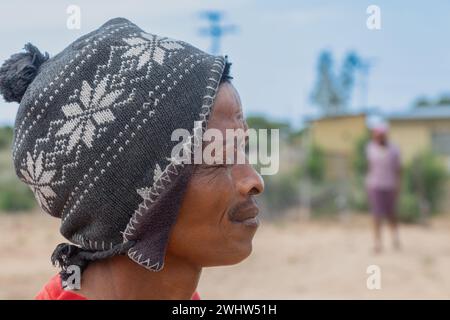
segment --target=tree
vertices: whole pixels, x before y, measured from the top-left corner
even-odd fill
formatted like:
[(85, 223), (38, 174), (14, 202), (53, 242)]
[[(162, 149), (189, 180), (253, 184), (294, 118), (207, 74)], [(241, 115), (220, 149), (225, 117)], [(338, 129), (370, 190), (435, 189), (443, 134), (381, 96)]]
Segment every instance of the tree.
[(320, 54), (318, 62), (317, 70), (318, 74), (318, 79), (315, 88), (313, 92), (312, 97), (313, 102), (319, 106), (325, 114), (329, 115), (338, 113), (342, 112), (342, 105), (341, 96), (339, 93), (339, 89), (337, 86), (337, 81), (334, 76), (332, 55), (329, 51), (325, 51)]
[(354, 86), (355, 71), (362, 71), (367, 72), (368, 66), (355, 52), (349, 52), (344, 59), (339, 75), (337, 77), (335, 74), (332, 55), (330, 51), (324, 51), (319, 55), (317, 70), (318, 76), (316, 84), (311, 97), (314, 104), (318, 105), (326, 115), (332, 115), (341, 114), (345, 112), (350, 100), (352, 90)]
[(445, 94), (447, 95), (443, 95), (438, 99), (437, 104), (437, 105), (442, 106), (450, 106), (450, 94)]
[(423, 96), (416, 99), (414, 103), (413, 102), (414, 107), (419, 107), (419, 108), (423, 107), (438, 106), (450, 106), (450, 95), (449, 93), (441, 95), (439, 98), (431, 100), (426, 97)]
[(425, 97), (420, 97), (414, 102), (414, 106), (417, 107), (427, 107), (433, 104), (427, 99), (429, 98)]

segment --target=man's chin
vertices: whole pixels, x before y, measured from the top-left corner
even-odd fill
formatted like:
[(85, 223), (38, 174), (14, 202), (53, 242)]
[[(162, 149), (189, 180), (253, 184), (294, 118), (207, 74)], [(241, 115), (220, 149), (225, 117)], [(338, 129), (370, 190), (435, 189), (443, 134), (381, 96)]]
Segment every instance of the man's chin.
[(252, 252), (252, 241), (247, 242), (249, 243), (244, 244), (240, 243), (238, 248), (234, 248), (231, 252), (233, 253), (226, 256), (223, 255), (219, 260), (212, 264), (204, 267), (210, 267), (225, 266), (238, 264), (244, 260), (249, 257)]

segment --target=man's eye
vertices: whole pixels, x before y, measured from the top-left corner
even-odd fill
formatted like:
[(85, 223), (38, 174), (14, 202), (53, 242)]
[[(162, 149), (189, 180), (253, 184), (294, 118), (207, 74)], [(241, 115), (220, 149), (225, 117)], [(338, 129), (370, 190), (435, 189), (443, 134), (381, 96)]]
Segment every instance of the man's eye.
[(230, 165), (224, 164), (206, 164), (206, 166), (212, 169), (215, 169), (226, 168)]
[(225, 164), (201, 164), (199, 166), (201, 170), (210, 171), (214, 171), (222, 169), (225, 169), (229, 167), (231, 165)]
[(213, 171), (219, 169), (224, 168), (225, 165), (217, 164), (209, 164), (204, 163), (197, 165), (197, 169), (201, 171), (206, 171), (204, 172)]
[(213, 178), (217, 177), (225, 171), (229, 165), (223, 164), (201, 164), (196, 166), (195, 174), (202, 176)]

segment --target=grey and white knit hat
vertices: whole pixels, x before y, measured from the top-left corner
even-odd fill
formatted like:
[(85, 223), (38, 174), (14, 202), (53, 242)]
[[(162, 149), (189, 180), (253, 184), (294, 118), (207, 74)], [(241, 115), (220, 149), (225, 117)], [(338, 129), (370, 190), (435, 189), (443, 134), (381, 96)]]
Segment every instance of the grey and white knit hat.
[(30, 44), (26, 45), (26, 52), (13, 55), (0, 69), (0, 90), (6, 101), (20, 102), (15, 124), (12, 153), (17, 175), (32, 189), (41, 208), (53, 216), (61, 218), (60, 233), (73, 244), (60, 244), (53, 253), (52, 261), (61, 265), (64, 271), (68, 265), (77, 264), (84, 268), (89, 261), (125, 253), (133, 260), (148, 269), (156, 271), (163, 269), (165, 251), (171, 227), (175, 221), (183, 194), (192, 171), (192, 166), (180, 163), (171, 157), (172, 148), (180, 141), (171, 141), (172, 132), (179, 127), (194, 132), (194, 121), (201, 121), (204, 130), (224, 71), (229, 65), (225, 57), (210, 55), (184, 42), (145, 32), (125, 18), (114, 18), (96, 30), (78, 39), (60, 53), (51, 58)]

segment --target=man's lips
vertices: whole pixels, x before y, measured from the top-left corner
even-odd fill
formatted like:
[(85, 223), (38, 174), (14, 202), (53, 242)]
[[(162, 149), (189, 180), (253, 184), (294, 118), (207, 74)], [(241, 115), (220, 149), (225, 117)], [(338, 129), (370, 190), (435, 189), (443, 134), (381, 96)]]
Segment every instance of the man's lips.
[(237, 223), (241, 223), (246, 226), (253, 227), (258, 227), (260, 223), (260, 222), (257, 216), (250, 218), (248, 218), (240, 222), (235, 222)]
[(253, 203), (237, 210), (233, 210), (230, 214), (230, 221), (234, 222), (235, 223), (242, 223), (249, 226), (254, 226), (259, 224), (259, 221), (257, 217), (259, 213), (259, 209), (253, 201), (251, 202)]

